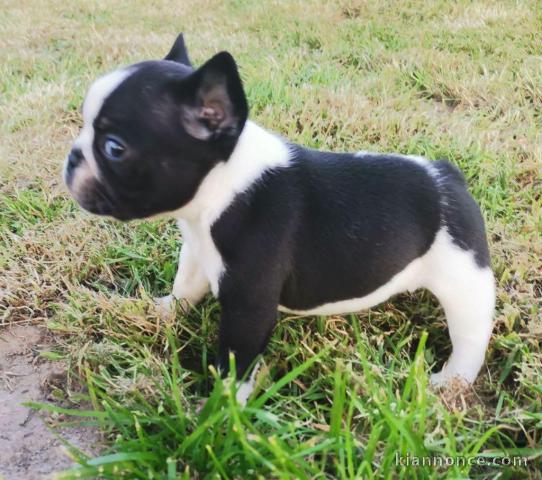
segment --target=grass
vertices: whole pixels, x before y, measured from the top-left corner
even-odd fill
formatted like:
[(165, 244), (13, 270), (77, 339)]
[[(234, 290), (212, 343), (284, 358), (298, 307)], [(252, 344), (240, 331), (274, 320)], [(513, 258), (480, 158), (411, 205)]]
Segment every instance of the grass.
[[(64, 403), (70, 414), (104, 430), (106, 447), (97, 458), (69, 447), (80, 466), (61, 478), (541, 478), (542, 438), (542, 45), (539, 38), (542, 14), (537, 1), (467, 2), (369, 2), (353, 0), (260, 2), (248, 0), (127, 3), (6, 0), (1, 13), (0, 111), (2, 143), (0, 147), (0, 318), (3, 326), (23, 322), (42, 323), (57, 334), (56, 357), (69, 363), (71, 376), (87, 386), (84, 394), (68, 383)], [(323, 149), (396, 151), (449, 159), (462, 169), (487, 221), (493, 264), (499, 287), (495, 329), (485, 365), (473, 392), (433, 392), (427, 385), (429, 371), (442, 363), (451, 349), (442, 311), (430, 294), (418, 291), (354, 316), (297, 318), (282, 316), (268, 348), (256, 392), (244, 410), (233, 401), (235, 382), (216, 380), (212, 369), (219, 309), (212, 297), (185, 316), (178, 311), (174, 321), (162, 321), (153, 307), (150, 297), (168, 293), (172, 285), (180, 239), (174, 226), (167, 221), (121, 224), (83, 214), (64, 191), (60, 179), (61, 163), (82, 122), (78, 110), (88, 84), (100, 74), (126, 63), (164, 56), (178, 31), (184, 31), (192, 58), (198, 64), (220, 49), (230, 49), (240, 64), (253, 119), (299, 143)], [(486, 464), (400, 467), (396, 456), (477, 457)], [(527, 461), (509, 467), (492, 458), (523, 456)], [(199, 400), (209, 397), (206, 406), (198, 411)]]

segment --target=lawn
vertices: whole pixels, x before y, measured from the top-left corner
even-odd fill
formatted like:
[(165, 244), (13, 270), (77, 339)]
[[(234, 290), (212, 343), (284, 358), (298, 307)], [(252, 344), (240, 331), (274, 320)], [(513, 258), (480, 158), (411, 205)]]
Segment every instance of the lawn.
[[(61, 478), (425, 478), (542, 478), (542, 27), (542, 10), (538, 1), (316, 1), (198, 0), (138, 2), (3, 0), (0, 15), (0, 310), (1, 328), (29, 322), (46, 326), (56, 337), (53, 358), (69, 363), (70, 375), (59, 406), (49, 407), (102, 429), (105, 446), (97, 458), (72, 447), (71, 453), (80, 465)], [(165, 56), (178, 31), (183, 31), (194, 64), (200, 64), (218, 50), (228, 49), (238, 61), (250, 104), (252, 119), (298, 143), (321, 149), (394, 151), (447, 159), (461, 167), (486, 219), (498, 292), (494, 331), (486, 363), (473, 390), (434, 392), (428, 385), (428, 374), (446, 359), (451, 349), (442, 309), (427, 291), (403, 295), (372, 310), (344, 317), (295, 317), (282, 315), (266, 353), (257, 388), (245, 409), (235, 404), (232, 380), (218, 381), (212, 368), (219, 315), (219, 304), (210, 297), (187, 315), (177, 312), (175, 319), (162, 320), (151, 299), (171, 291), (181, 239), (173, 223), (166, 220), (123, 224), (83, 213), (65, 191), (60, 176), (63, 160), (81, 125), (80, 106), (89, 83), (101, 74), (122, 65)], [(404, 466), (415, 457), (453, 458), (453, 465)]]

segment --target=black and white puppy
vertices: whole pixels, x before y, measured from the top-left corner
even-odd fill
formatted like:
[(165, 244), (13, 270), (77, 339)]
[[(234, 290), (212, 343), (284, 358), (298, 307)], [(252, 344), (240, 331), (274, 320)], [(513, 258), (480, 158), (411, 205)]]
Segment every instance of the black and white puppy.
[(442, 370), (430, 378), (437, 386), (457, 376), (472, 383), (480, 370), (491, 333), (495, 291), (482, 216), (458, 169), (450, 163), (397, 154), (320, 152), (292, 144), (247, 120), (248, 106), (234, 58), (227, 52), (218, 53), (197, 70), (191, 67), (181, 34), (164, 60), (142, 62), (104, 75), (90, 87), (83, 106), (84, 125), (67, 159), (64, 174), (67, 186), (80, 205), (90, 212), (126, 220), (165, 214), (177, 219), (184, 238), (172, 295), (196, 305), (209, 290), (218, 298), (222, 309), (217, 362), (222, 372), (227, 372), (229, 352), (235, 352), (238, 375), (243, 375), (266, 346), (277, 320), (277, 310), (310, 315), (343, 314), (369, 308), (400, 292), (426, 288), (433, 292), (444, 307), (453, 348), (452, 354)]

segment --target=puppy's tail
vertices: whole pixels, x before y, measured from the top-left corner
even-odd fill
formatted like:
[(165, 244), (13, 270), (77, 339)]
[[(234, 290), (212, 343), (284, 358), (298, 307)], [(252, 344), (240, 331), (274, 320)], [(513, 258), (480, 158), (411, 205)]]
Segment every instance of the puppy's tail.
[(460, 170), (454, 165), (446, 161), (439, 161), (434, 164), (438, 173), (437, 178), (438, 189), (440, 194), (441, 218), (441, 225), (446, 228), (455, 243), (464, 250), (470, 250), (474, 252), (477, 264), (482, 268), (490, 265), (489, 251), (487, 241), (484, 221), (478, 205), (468, 190), (465, 179)]

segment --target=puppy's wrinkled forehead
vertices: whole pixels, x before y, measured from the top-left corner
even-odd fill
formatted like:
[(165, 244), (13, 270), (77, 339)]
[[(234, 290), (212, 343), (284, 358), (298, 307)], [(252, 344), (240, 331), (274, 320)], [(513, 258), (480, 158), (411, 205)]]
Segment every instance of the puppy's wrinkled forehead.
[(111, 73), (97, 80), (90, 88), (84, 103), (83, 114), (85, 125), (94, 123), (95, 128), (106, 128), (113, 126), (120, 129), (127, 124), (132, 126), (138, 123), (144, 123), (151, 131), (156, 121), (160, 122), (160, 116), (165, 114), (172, 105), (168, 92), (181, 81), (192, 73), (193, 69), (174, 62), (161, 60), (142, 62)]

